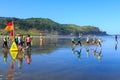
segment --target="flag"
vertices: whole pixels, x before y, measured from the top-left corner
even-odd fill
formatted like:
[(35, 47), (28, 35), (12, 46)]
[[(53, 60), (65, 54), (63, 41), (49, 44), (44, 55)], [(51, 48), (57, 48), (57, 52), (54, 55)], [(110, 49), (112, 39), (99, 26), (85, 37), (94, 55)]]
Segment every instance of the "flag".
[(10, 33), (10, 37), (12, 40), (13, 42), (14, 40), (14, 30), (11, 30)]
[(6, 31), (10, 31), (14, 29), (13, 26), (13, 21), (9, 21), (7, 24), (6, 28), (5, 29)]

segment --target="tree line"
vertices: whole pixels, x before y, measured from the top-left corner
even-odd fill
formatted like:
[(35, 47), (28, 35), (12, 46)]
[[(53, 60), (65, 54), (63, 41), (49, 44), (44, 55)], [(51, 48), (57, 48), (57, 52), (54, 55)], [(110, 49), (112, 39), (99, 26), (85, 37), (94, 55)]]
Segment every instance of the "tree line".
[(19, 31), (24, 31), (25, 34), (28, 30), (36, 30), (33, 32), (37, 32), (35, 31), (39, 32), (37, 33), (42, 32), (54, 34), (65, 35), (71, 35), (69, 34), (78, 35), (79, 33), (86, 34), (91, 34), (102, 35), (106, 35), (108, 34), (104, 31), (101, 31), (98, 27), (92, 26), (80, 26), (73, 24), (61, 24), (54, 21), (50, 19), (46, 18), (32, 18), (22, 19), (11, 17), (0, 17), (0, 29), (4, 29), (8, 21), (13, 20), (14, 24), (15, 31), (16, 29), (19, 33)]

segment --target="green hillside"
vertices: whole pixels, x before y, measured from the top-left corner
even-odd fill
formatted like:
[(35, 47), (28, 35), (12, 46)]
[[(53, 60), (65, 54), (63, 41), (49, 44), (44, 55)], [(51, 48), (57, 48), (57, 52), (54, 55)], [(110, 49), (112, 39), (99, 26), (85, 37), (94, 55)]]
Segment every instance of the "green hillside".
[(78, 35), (79, 33), (88, 34), (104, 35), (106, 35), (106, 32), (105, 31), (101, 31), (98, 27), (90, 26), (80, 26), (72, 24), (61, 24), (54, 21), (50, 19), (46, 18), (30, 18), (24, 19), (14, 18), (4, 17), (0, 17), (0, 34), (5, 33), (10, 33), (5, 31), (6, 30), (3, 30), (5, 27), (8, 21), (13, 20), (14, 22), (15, 33), (21, 33), (25, 34), (29, 33), (37, 35), (38, 34), (41, 32), (51, 34), (67, 35), (73, 34), (74, 35)]

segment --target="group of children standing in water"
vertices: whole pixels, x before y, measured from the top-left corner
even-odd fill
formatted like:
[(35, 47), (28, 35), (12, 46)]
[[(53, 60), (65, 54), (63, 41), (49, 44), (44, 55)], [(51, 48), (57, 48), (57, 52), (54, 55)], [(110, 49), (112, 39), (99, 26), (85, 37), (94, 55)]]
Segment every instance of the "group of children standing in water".
[[(86, 50), (86, 55), (89, 56), (89, 54), (90, 48), (87, 46), (92, 45), (97, 46), (94, 48), (95, 47), (91, 47), (94, 49), (91, 49), (95, 57), (96, 55), (100, 61), (101, 57), (101, 53), (102, 47), (101, 41), (102, 43), (102, 38), (100, 37), (97, 38), (95, 34), (91, 39), (90, 36), (91, 35), (84, 36), (83, 37), (81, 33), (78, 38), (72, 38), (72, 53), (78, 52), (76, 53), (78, 53), (78, 57), (80, 57), (81, 52), (82, 48), (82, 46), (84, 46)], [(80, 50), (75, 50), (75, 46), (76, 46), (79, 45), (80, 46)], [(98, 53), (97, 48), (98, 47), (100, 47), (100, 51)]]
[[(28, 34), (29, 35), (24, 36), (20, 34), (16, 36), (15, 36), (14, 40), (18, 48), (18, 50), (17, 54), (16, 59), (14, 59), (13, 58), (10, 66), (12, 70), (13, 68), (14, 70), (14, 64), (15, 60), (19, 61), (18, 62), (18, 68), (21, 69), (22, 67), (23, 60), (25, 59), (25, 60), (29, 65), (31, 62), (31, 49), (30, 51), (31, 47), (31, 42), (33, 38), (33, 37)], [(8, 47), (9, 49), (12, 42), (12, 40), (8, 37), (10, 36), (4, 36), (3, 39), (3, 47), (2, 52), (5, 64), (7, 61), (7, 57), (9, 52), (7, 51), (9, 51)], [(11, 51), (10, 53), (12, 53)]]
[[(28, 34), (27, 36), (24, 36), (20, 34), (14, 37), (16, 38), (14, 40), (16, 44), (18, 47), (18, 49), (22, 49), (23, 47), (26, 48), (31, 47), (31, 42), (33, 38), (33, 37)], [(9, 37), (10, 36), (4, 36), (3, 41), (3, 48), (6, 47), (8, 48), (11, 41)]]
[(90, 37), (90, 36), (89, 34), (86, 38), (82, 39), (82, 35), (81, 33), (77, 39), (73, 38), (72, 39), (72, 44), (74, 45), (78, 45), (82, 46), (82, 44), (87, 45), (91, 44), (94, 45), (99, 45), (101, 47), (102, 46), (101, 41), (102, 43), (102, 38), (100, 37), (97, 39), (95, 34), (92, 40)]

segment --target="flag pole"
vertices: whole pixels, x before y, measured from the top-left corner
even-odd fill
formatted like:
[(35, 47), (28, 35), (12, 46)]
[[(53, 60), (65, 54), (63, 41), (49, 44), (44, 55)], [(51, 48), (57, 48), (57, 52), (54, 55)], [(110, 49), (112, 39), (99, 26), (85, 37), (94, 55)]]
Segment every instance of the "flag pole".
[[(16, 31), (14, 30), (14, 23), (13, 23), (13, 39), (15, 38), (15, 34), (14, 31)], [(12, 21), (13, 22), (13, 21)], [(13, 40), (14, 41), (14, 40)]]
[(14, 24), (12, 19), (13, 31), (13, 36), (12, 41), (14, 42), (15, 35), (14, 37), (15, 34), (14, 31)]

